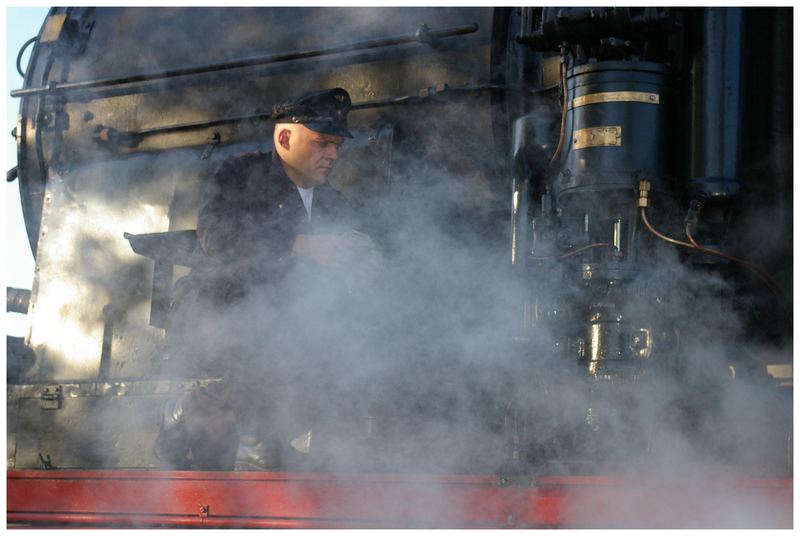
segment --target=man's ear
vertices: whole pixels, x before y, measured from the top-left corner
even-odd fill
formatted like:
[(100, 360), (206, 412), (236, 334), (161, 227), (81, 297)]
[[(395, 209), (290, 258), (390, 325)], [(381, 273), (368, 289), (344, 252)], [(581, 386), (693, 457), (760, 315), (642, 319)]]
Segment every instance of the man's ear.
[(285, 128), (279, 131), (278, 138), (278, 144), (286, 150), (290, 150), (290, 144), (291, 130)]

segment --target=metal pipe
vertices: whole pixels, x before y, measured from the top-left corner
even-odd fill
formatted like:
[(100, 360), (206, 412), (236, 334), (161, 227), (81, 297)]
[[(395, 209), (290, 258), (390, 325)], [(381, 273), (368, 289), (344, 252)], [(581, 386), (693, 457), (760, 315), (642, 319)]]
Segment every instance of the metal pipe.
[(523, 259), (528, 250), (529, 220), (530, 174), (524, 163), (523, 153), (529, 136), (526, 127), (530, 120), (523, 117), (516, 120), (513, 125), (512, 144), (513, 142), (512, 157), (514, 164), (513, 185), (511, 215), (511, 265), (520, 271), (524, 266)]
[(743, 14), (741, 8), (706, 8), (704, 12), (704, 33), (702, 47), (695, 60), (693, 67), (692, 151), (691, 174), (693, 189), (710, 197), (724, 197), (735, 195), (739, 188), (739, 179), (742, 129), (742, 115), (744, 47), (742, 38)]
[[(268, 121), (272, 119), (271, 113), (260, 113), (209, 120), (176, 124), (150, 128), (137, 131), (117, 131), (109, 127), (98, 125), (99, 131), (107, 130), (109, 137), (114, 137), (119, 140), (121, 144), (134, 147), (144, 138), (149, 136), (203, 129), (222, 125), (261, 121)], [(434, 96), (443, 94), (450, 95), (466, 94), (479, 91), (488, 90), (516, 91), (533, 95), (543, 92), (522, 87), (495, 85), (481, 85), (452, 88), (446, 87), (433, 91), (428, 88), (426, 95), (409, 95), (387, 99), (367, 101), (351, 105), (351, 111), (414, 103), (419, 103)]]
[(17, 71), (24, 80), (25, 77), (25, 71), (22, 70), (21, 63), (22, 57), (25, 51), (30, 44), (38, 40), (38, 36), (34, 36), (26, 41), (21, 47), (18, 53), (16, 61), (16, 65)]
[(30, 290), (7, 287), (7, 312), (27, 314), (29, 306), (31, 294)]
[(164, 126), (127, 133), (129, 135), (139, 138), (160, 134), (164, 134), (176, 132), (193, 130), (228, 124), (232, 124), (245, 122), (271, 119), (271, 113), (261, 113), (251, 115), (223, 118), (215, 120), (203, 121)]
[(16, 90), (11, 92), (11, 97), (23, 97), (44, 94), (50, 94), (111, 87), (126, 84), (155, 81), (184, 76), (210, 73), (233, 69), (325, 56), (335, 54), (417, 42), (430, 44), (437, 39), (473, 33), (479, 30), (477, 22), (469, 25), (434, 30), (430, 30), (424, 24), (413, 34), (359, 42), (322, 49), (298, 52), (281, 53), (216, 63), (185, 67), (158, 72), (59, 84), (52, 82), (46, 86)]

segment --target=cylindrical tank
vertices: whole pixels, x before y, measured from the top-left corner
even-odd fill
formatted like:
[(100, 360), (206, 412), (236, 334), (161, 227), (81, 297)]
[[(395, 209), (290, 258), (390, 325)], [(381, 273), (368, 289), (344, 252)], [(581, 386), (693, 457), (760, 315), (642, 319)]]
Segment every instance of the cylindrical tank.
[(567, 77), (569, 101), (564, 136), (565, 155), (561, 174), (554, 187), (554, 194), (562, 196), (587, 190), (632, 187), (638, 177), (648, 177), (658, 189), (667, 171), (666, 152), (666, 135), (669, 116), (668, 69), (665, 65), (646, 62), (607, 61), (580, 65), (570, 70)]

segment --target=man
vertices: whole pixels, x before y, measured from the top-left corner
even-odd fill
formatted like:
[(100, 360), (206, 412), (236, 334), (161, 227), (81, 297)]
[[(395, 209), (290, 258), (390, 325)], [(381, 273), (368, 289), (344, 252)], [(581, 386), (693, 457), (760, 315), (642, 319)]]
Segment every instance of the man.
[(352, 240), (340, 234), (354, 224), (351, 211), (342, 195), (328, 184), (327, 180), (338, 158), (338, 150), (345, 138), (351, 138), (346, 121), (351, 99), (345, 90), (338, 88), (305, 95), (275, 107), (272, 114), (276, 121), (273, 137), (275, 153), (253, 153), (232, 158), (223, 164), (207, 186), (199, 214), (197, 231), (201, 246), (209, 257), (240, 263), (258, 256), (282, 257), (286, 255), (305, 256), (323, 265), (345, 260), (351, 251)]
[[(274, 391), (295, 390), (290, 381), (279, 382), (286, 369), (269, 359), (278, 352), (275, 334), (296, 331), (300, 322), (324, 321), (319, 311), (288, 306), (294, 300), (302, 300), (303, 284), (316, 283), (334, 268), (350, 265), (360, 266), (347, 272), (374, 273), (380, 261), (368, 237), (354, 230), (357, 221), (345, 198), (327, 182), (344, 139), (353, 137), (346, 128), (350, 99), (346, 91), (339, 88), (307, 94), (274, 107), (274, 153), (248, 153), (226, 160), (207, 184), (198, 217), (197, 233), (199, 243), (209, 262), (177, 285), (167, 333), (170, 352), (184, 355), (178, 366), (194, 368), (193, 373), (223, 379), (167, 403), (156, 453), (173, 468), (232, 469), (234, 458), (241, 468), (272, 468), (285, 462), (288, 425), (276, 416)], [(283, 312), (261, 330), (266, 331), (262, 349), (245, 340), (253, 336), (254, 329), (227, 325), (225, 319), (236, 318), (234, 324), (257, 320), (240, 315), (255, 300), (265, 307), (292, 309), (294, 315)], [(263, 441), (264, 434), (278, 433), (280, 445)], [(307, 352), (297, 337), (284, 348), (294, 346), (295, 352)], [(269, 376), (269, 389), (256, 387), (262, 376)], [(341, 278), (331, 278), (332, 286)]]

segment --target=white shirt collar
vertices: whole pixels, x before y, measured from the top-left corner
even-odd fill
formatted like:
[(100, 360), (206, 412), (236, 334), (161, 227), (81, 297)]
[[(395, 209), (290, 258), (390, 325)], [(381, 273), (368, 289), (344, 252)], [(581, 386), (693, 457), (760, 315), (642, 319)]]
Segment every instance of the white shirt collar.
[(311, 211), (313, 203), (313, 199), (314, 187), (308, 188), (303, 188), (296, 186), (304, 205), (304, 207), (307, 213), (310, 222), (311, 216)]

